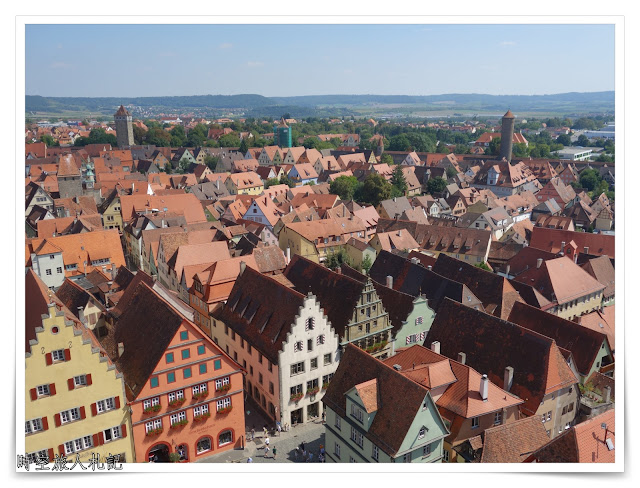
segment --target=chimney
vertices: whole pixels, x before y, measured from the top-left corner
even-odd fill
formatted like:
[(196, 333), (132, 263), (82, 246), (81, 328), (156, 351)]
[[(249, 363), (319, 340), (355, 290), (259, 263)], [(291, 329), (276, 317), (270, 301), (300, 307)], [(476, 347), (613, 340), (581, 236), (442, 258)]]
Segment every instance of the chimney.
[(509, 366), (505, 368), (504, 375), (504, 382), (503, 389), (508, 392), (509, 392), (512, 386), (513, 381), (514, 369), (514, 368)]
[(488, 388), (489, 382), (488, 378), (486, 374), (483, 374), (480, 383), (480, 394), (483, 401), (487, 401), (488, 399)]
[(86, 326), (86, 324), (84, 314), (84, 310), (82, 306), (78, 306), (77, 309), (78, 315), (77, 313), (78, 318), (82, 324)]
[(342, 272), (341, 267), (337, 267), (335, 271), (338, 274), (342, 274)]
[(419, 262), (418, 258), (416, 257), (415, 257), (411, 258), (412, 265), (413, 264), (418, 264)]
[(566, 242), (564, 241), (562, 241), (561, 244), (561, 252), (564, 252)]
[(286, 264), (289, 264), (291, 260), (291, 252), (290, 247), (287, 247), (286, 250)]
[(541, 266), (543, 262), (543, 259), (542, 258), (538, 258), (537, 261), (536, 267), (538, 270)]
[(393, 288), (393, 278), (391, 275), (387, 275), (386, 280), (386, 286), (389, 288)]
[(433, 341), (431, 344), (431, 351), (436, 352), (434, 353), (440, 354), (440, 342), (438, 341)]
[(112, 281), (115, 281), (116, 275), (117, 273), (117, 269), (115, 265), (113, 264), (112, 263), (111, 269), (111, 273)]
[(123, 342), (119, 342), (118, 345), (118, 358), (121, 358), (124, 352), (124, 344)]
[(432, 265), (428, 265), (427, 268), (428, 270), (432, 270)]
[(397, 199), (395, 196), (393, 199), (394, 204), (396, 202), (397, 200)]
[(216, 182), (216, 187), (219, 191), (220, 185), (220, 179), (217, 179)]
[(604, 387), (604, 399), (603, 397), (604, 403), (609, 403), (611, 400), (611, 387), (607, 385), (607, 386)]
[(506, 267), (505, 273), (507, 276), (507, 278), (510, 272), (510, 265), (507, 264)]
[(244, 272), (246, 268), (246, 263), (245, 261), (241, 261), (240, 264), (240, 274), (241, 276)]
[(398, 236), (401, 237), (402, 235), (402, 230), (399, 230), (398, 232)]
[(132, 195), (135, 191), (135, 183), (132, 182)]
[(463, 352), (459, 352), (458, 355), (458, 362), (462, 364), (466, 364), (466, 354)]

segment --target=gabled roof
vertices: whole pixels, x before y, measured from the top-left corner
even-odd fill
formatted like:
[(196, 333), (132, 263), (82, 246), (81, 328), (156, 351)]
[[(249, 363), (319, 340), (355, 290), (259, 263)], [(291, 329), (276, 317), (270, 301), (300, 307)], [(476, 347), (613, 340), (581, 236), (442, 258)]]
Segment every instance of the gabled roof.
[(56, 292), (56, 294), (69, 310), (78, 318), (78, 308), (84, 308), (90, 302), (102, 310), (104, 310), (104, 308), (97, 298), (74, 282), (68, 279), (66, 279)]
[(608, 342), (606, 335), (602, 332), (598, 332), (552, 314), (548, 313), (526, 304), (515, 303), (508, 320), (525, 328), (532, 330), (555, 340), (556, 344), (560, 347), (571, 351), (577, 369), (579, 373), (586, 376), (592, 368), (603, 344)]
[(365, 283), (335, 272), (323, 266), (296, 254), (292, 258), (283, 273), (286, 278), (294, 285), (299, 292), (304, 293), (311, 292), (316, 296), (324, 312), (340, 339), (344, 338), (347, 324), (352, 320), (355, 307), (364, 289)]
[(601, 310), (597, 310), (579, 317), (575, 320), (582, 326), (606, 334), (612, 351), (615, 350), (615, 305), (610, 305)]
[(510, 392), (526, 401), (522, 408), (532, 414), (536, 412), (544, 396), (577, 383), (577, 379), (571, 370), (554, 340), (523, 327), (462, 305), (449, 299), (445, 299), (439, 310), (429, 331), (425, 345), (439, 340), (441, 354), (450, 358), (457, 358), (459, 352), (465, 352), (467, 365), (488, 375), (489, 380), (503, 388), (505, 368), (510, 366), (514, 369), (513, 382)]
[(274, 364), (278, 364), (278, 355), (295, 319), (304, 303), (305, 295), (293, 290), (270, 277), (263, 275), (250, 267), (246, 267), (243, 273), (238, 276), (225, 305), (215, 310), (211, 316), (228, 326), (255, 348)]
[(615, 270), (609, 257), (604, 255), (597, 258), (591, 259), (586, 263), (582, 267), (586, 272), (600, 283), (605, 286), (603, 294), (605, 298), (609, 298), (615, 296)]
[(549, 437), (544, 427), (541, 416), (531, 416), (501, 425), (489, 428), (484, 431), (484, 439), (482, 452), (481, 463), (520, 463), (525, 461), (531, 453), (549, 442)]
[(576, 232), (561, 230), (534, 227), (530, 244), (530, 246), (556, 253), (561, 252), (561, 242), (567, 244), (572, 241), (576, 242), (578, 252), (582, 253), (587, 246), (589, 250), (588, 253), (594, 255), (607, 255), (615, 260), (615, 235), (596, 234), (585, 232)]
[[(536, 462), (543, 463), (615, 463), (615, 450), (609, 450), (605, 442), (605, 437), (611, 440), (615, 448), (615, 410), (611, 409), (571, 428), (536, 451), (531, 456)], [(601, 425), (606, 424), (606, 431)]]
[(486, 311), (506, 320), (514, 303), (523, 300), (506, 278), (497, 275), (443, 254), (440, 254), (433, 268), (434, 272), (464, 284), (481, 300)]
[(371, 405), (369, 391), (372, 379), (376, 381), (377, 400), (372, 408), (376, 408), (376, 414), (368, 430), (364, 435), (375, 445), (390, 456), (396, 456), (428, 393), (427, 389), (405, 377), (391, 367), (376, 359), (349, 343), (334, 376), (322, 400), (325, 405), (342, 417), (346, 417), (346, 393), (359, 385), (367, 391), (367, 405)]

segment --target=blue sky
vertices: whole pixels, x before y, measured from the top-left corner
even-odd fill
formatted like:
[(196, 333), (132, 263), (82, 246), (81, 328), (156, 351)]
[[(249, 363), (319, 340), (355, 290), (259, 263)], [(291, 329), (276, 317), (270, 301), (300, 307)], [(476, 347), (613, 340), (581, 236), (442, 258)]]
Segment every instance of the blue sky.
[(37, 25), (26, 25), (26, 95), (95, 97), (153, 96), (255, 93), (266, 96), (341, 94), (390, 94), (423, 95), (455, 93), (512, 94), (542, 94), (614, 90), (614, 27), (609, 25), (300, 25)]

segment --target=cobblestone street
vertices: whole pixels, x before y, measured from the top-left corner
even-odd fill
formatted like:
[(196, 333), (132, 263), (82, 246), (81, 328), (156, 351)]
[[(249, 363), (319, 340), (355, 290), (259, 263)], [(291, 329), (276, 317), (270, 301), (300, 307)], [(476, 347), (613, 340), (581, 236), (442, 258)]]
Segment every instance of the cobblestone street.
[[(273, 429), (273, 423), (269, 424), (263, 418), (251, 400), (246, 403), (246, 427), (249, 431), (246, 435), (246, 440), (251, 437), (250, 431), (253, 425), (256, 429), (255, 440), (246, 442), (245, 450), (233, 450), (203, 458), (195, 462), (202, 463), (246, 463), (250, 456), (254, 463), (288, 463), (303, 462), (302, 458), (296, 461), (295, 448), (304, 441), (306, 450), (313, 454), (312, 462), (318, 462), (318, 457), (320, 445), (324, 445), (324, 426), (320, 419), (291, 427), (288, 432), (282, 432), (278, 435), (269, 435), (270, 443), (270, 450), (266, 458), (264, 454), (264, 434), (261, 427), (266, 425)], [(277, 450), (276, 460), (273, 459), (273, 447)]]

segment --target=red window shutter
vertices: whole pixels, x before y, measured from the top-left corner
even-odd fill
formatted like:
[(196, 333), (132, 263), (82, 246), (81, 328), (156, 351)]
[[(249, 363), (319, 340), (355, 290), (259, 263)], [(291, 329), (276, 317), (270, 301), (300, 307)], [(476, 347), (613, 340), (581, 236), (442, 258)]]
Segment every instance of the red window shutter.
[(99, 444), (97, 445), (103, 445), (104, 443), (104, 434), (103, 432), (99, 432), (98, 434), (98, 438)]
[(68, 381), (68, 388), (69, 390), (73, 390), (75, 387), (74, 379), (73, 378), (69, 378)]
[(50, 462), (53, 462), (54, 460), (54, 452), (53, 448), (49, 448), (47, 451), (48, 457)]
[(121, 427), (122, 438), (126, 438), (127, 434), (126, 424), (122, 424)]
[(45, 356), (46, 365), (51, 365), (53, 361), (52, 360), (52, 354), (50, 353), (46, 353)]
[(51, 383), (53, 384), (49, 384), (50, 396), (52, 396), (56, 394), (56, 390), (55, 383)]
[(120, 407), (120, 400), (118, 395), (116, 398), (115, 396), (115, 405), (116, 409), (119, 409)]
[(86, 376), (86, 380), (87, 386), (92, 384), (92, 379), (91, 374), (87, 374)]
[(60, 418), (60, 414), (58, 413), (57, 412), (54, 416), (54, 422), (56, 427), (59, 427), (61, 424)]
[(91, 408), (92, 416), (96, 416), (97, 414), (97, 405), (96, 403), (92, 403), (90, 406)]
[(43, 417), (42, 420), (43, 429), (44, 431), (48, 430), (48, 421), (47, 417)]
[(58, 446), (59, 453), (60, 455), (64, 455), (65, 453), (64, 445), (62, 444)]
[(30, 388), (30, 394), (31, 400), (36, 400), (37, 398), (37, 392), (36, 388), (32, 388), (31, 390)]
[(94, 447), (99, 445), (99, 441), (98, 434), (94, 434), (92, 437)]
[(65, 361), (69, 361), (71, 359), (70, 350), (71, 349), (64, 349), (64, 353)]
[(81, 419), (85, 419), (86, 418), (85, 407), (83, 406), (81, 406), (79, 410), (80, 410), (80, 417)]

